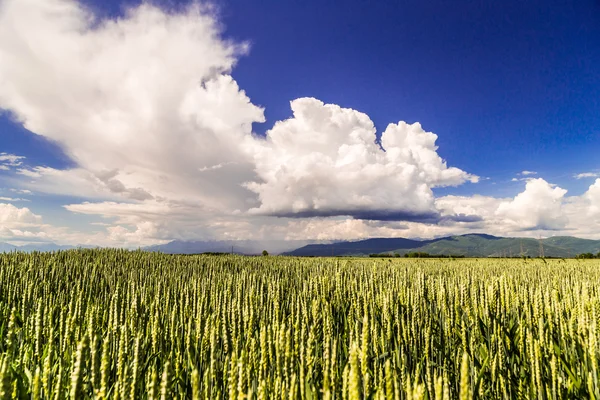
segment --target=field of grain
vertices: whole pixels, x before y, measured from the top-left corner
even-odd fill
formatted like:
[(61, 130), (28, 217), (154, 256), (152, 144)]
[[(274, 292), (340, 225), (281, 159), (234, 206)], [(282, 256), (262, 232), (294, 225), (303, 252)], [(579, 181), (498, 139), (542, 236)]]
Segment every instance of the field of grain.
[(176, 256), (116, 250), (83, 250), (53, 253), (12, 253), (0, 254), (0, 397), (30, 399), (158, 399), (183, 398), (276, 399), (430, 399), (599, 398), (600, 260), (453, 260), (357, 259), (218, 256)]

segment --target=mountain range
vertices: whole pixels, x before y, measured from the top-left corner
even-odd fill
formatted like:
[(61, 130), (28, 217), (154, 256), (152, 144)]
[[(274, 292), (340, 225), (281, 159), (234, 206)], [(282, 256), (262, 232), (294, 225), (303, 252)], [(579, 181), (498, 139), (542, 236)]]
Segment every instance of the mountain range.
[[(542, 253), (546, 257), (572, 257), (584, 253), (600, 254), (600, 240), (592, 240), (566, 236), (560, 236), (543, 239), (499, 237), (485, 234), (467, 234), (424, 240), (397, 238), (375, 238), (356, 241), (341, 241), (335, 242), (298, 240), (294, 241), (281, 240), (277, 241), (248, 240), (240, 241), (233, 240), (221, 241), (185, 241), (177, 240), (164, 244), (145, 247), (143, 250), (175, 254), (196, 254), (210, 252), (245, 254), (261, 254), (262, 250), (266, 250), (270, 253), (294, 256), (368, 256), (372, 254), (398, 255), (402, 256), (407, 253), (418, 252), (434, 255), (477, 257), (513, 257), (520, 256), (539, 257)], [(18, 246), (0, 242), (0, 252), (15, 251), (50, 251), (65, 250), (88, 246), (69, 246), (50, 243), (41, 243)]]
[(304, 256), (366, 256), (372, 254), (404, 255), (411, 252), (419, 252), (437, 255), (476, 257), (504, 257), (525, 256), (536, 257), (542, 254), (546, 257), (573, 257), (582, 253), (591, 253), (596, 254), (600, 252), (600, 240), (593, 240), (570, 237), (552, 237), (544, 239), (498, 237), (484, 234), (467, 234), (420, 241), (400, 238), (394, 239), (386, 238), (339, 242), (327, 244), (311, 244), (283, 254), (285, 255)]
[(419, 252), (437, 255), (448, 255), (472, 257), (508, 257), (523, 256), (536, 257), (542, 253), (547, 257), (573, 257), (579, 254), (600, 252), (600, 240), (592, 240), (573, 237), (552, 237), (544, 239), (498, 237), (485, 234), (468, 234), (424, 240), (397, 238), (375, 238), (356, 241), (321, 242), (293, 241), (255, 241), (251, 240), (241, 241), (173, 241), (165, 244), (146, 247), (144, 250), (175, 254), (194, 254), (206, 252), (220, 252), (242, 254), (260, 254), (264, 248), (270, 253), (294, 256), (357, 256), (362, 257), (374, 254), (404, 255), (411, 252)]

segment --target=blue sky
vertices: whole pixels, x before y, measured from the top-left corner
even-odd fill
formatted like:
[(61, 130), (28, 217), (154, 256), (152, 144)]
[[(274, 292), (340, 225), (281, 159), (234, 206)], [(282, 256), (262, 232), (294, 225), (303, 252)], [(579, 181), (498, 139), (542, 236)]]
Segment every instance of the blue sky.
[[(535, 1), (474, 2), (420, 1), (384, 2), (272, 1), (217, 1), (212, 10), (190, 11), (189, 2), (162, 1), (143, 6), (134, 1), (67, 1), (70, 7), (50, 9), (57, 0), (39, 8), (38, 0), (0, 2), (0, 25), (8, 32), (0, 42), (0, 53), (9, 55), (0, 67), (0, 80), (11, 81), (11, 89), (0, 90), (0, 153), (25, 157), (0, 172), (0, 198), (5, 197), (5, 214), (28, 216), (0, 219), (0, 241), (47, 240), (132, 246), (182, 238), (245, 238), (259, 234), (266, 238), (344, 239), (371, 236), (403, 236), (422, 237), (484, 230), (503, 235), (537, 235), (570, 234), (595, 238), (596, 211), (600, 208), (598, 150), (600, 146), (600, 2)], [(220, 130), (233, 120), (244, 136), (265, 135), (277, 122), (291, 118), (290, 101), (303, 98), (319, 99), (334, 122), (348, 109), (368, 116), (380, 138), (389, 123), (420, 123), (424, 132), (435, 132), (437, 140), (414, 166), (404, 158), (384, 159), (375, 150), (362, 160), (359, 149), (327, 170), (327, 163), (313, 171), (306, 166), (333, 155), (322, 148), (339, 149), (357, 125), (369, 132), (368, 124), (343, 123), (333, 133), (322, 118), (310, 113), (280, 128), (272, 136), (286, 139), (270, 147), (251, 142), (237, 150), (241, 135), (229, 138)], [(163, 152), (141, 145), (136, 156), (120, 155), (123, 143), (143, 142), (149, 125), (156, 143), (173, 135), (163, 124), (182, 122), (158, 110), (165, 93), (181, 101), (185, 92), (143, 92), (154, 85), (177, 88), (164, 74), (190, 79), (195, 76), (180, 65), (188, 53), (199, 83), (214, 72), (231, 77), (253, 107), (218, 103), (213, 95), (195, 104), (196, 129), (212, 129), (209, 137), (200, 138), (184, 127), (199, 149), (197, 158), (186, 154), (185, 140)], [(111, 66), (107, 43), (118, 30), (116, 21), (135, 28), (120, 31), (122, 41), (160, 37), (163, 43), (147, 51), (134, 48), (122, 50), (132, 56), (114, 63), (122, 75), (111, 75)], [(138, 74), (133, 88), (123, 85), (125, 71), (135, 71), (159, 58), (165, 68), (159, 81)], [(151, 95), (146, 111), (123, 109), (122, 97), (141, 99)], [(164, 16), (162, 31), (153, 34), (151, 26), (143, 27), (145, 13)], [(308, 149), (288, 135), (312, 136), (321, 147)], [(477, 222), (448, 224), (447, 215), (476, 215)], [(364, 184), (371, 176), (362, 172), (374, 165), (388, 169), (373, 176), (381, 186)], [(433, 153), (464, 175), (441, 172)], [(233, 43), (248, 45), (245, 51), (232, 50), (228, 57), (216, 54)], [(164, 174), (183, 183), (164, 186), (151, 180)], [(52, 16), (38, 25), (27, 7)], [(122, 110), (125, 116), (100, 118), (104, 108)], [(215, 38), (202, 38), (209, 24), (221, 27)], [(194, 36), (173, 26), (196, 23)], [(120, 97), (98, 92), (118, 85)], [(44, 36), (45, 48), (25, 45)], [(94, 32), (106, 42), (91, 39), (80, 32)], [(195, 207), (181, 210), (182, 198), (188, 199)], [(398, 146), (420, 154), (408, 141)], [(107, 62), (105, 71), (89, 71), (100, 63)], [(202, 216), (189, 227), (187, 215)], [(99, 139), (97, 155), (88, 142)], [(233, 168), (243, 154), (248, 163)], [(157, 163), (156, 153), (173, 163)], [(32, 191), (27, 197), (14, 195), (20, 190)], [(400, 179), (408, 171), (421, 177)], [(222, 113), (225, 123), (209, 120)], [(317, 104), (302, 104), (318, 114)], [(56, 46), (56, 58), (44, 50)], [(209, 116), (197, 111), (202, 107), (212, 110)], [(163, 48), (181, 46), (180, 53)], [(91, 25), (82, 15), (96, 17)], [(213, 155), (232, 152), (221, 160)], [(288, 169), (272, 177), (284, 164)], [(174, 213), (186, 223), (177, 223)]]

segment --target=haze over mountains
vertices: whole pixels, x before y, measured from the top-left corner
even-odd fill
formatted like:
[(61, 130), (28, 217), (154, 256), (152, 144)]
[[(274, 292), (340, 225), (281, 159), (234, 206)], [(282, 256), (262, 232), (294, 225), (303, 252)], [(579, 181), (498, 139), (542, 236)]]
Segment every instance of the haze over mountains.
[(0, 242), (0, 252), (21, 251), (25, 252), (40, 251), (42, 252), (49, 251), (68, 250), (78, 248), (84, 248), (82, 247), (90, 248), (95, 246), (80, 246), (60, 245), (53, 243), (32, 243), (18, 246), (7, 243)]
[(263, 249), (273, 254), (280, 254), (286, 252), (290, 252), (318, 241), (298, 240), (292, 240), (288, 241), (284, 240), (275, 241), (255, 240), (236, 240), (214, 241), (186, 241), (176, 240), (165, 244), (145, 247), (144, 250), (151, 251), (157, 251), (172, 254), (195, 254), (207, 252), (213, 252), (243, 254), (251, 255), (262, 253)]

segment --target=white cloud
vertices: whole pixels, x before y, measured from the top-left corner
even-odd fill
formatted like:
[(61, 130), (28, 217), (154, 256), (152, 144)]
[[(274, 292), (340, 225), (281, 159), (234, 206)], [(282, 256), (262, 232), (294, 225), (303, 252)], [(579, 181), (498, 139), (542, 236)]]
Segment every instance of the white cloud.
[[(436, 199), (436, 205), (442, 211), (442, 215), (466, 215), (479, 216), (481, 221), (465, 222), (457, 223), (450, 225), (450, 230), (443, 228), (442, 231), (452, 233), (484, 232), (501, 236), (536, 236), (569, 235), (600, 239), (600, 233), (597, 228), (600, 224), (600, 179), (590, 186), (587, 192), (580, 196), (566, 196), (566, 191), (539, 178), (528, 181), (524, 190), (512, 198), (497, 198), (486, 196), (446, 196)], [(440, 232), (440, 226), (428, 229), (432, 232)]]
[(53, 242), (59, 244), (113, 246), (117, 243), (122, 246), (130, 247), (134, 247), (140, 244), (138, 240), (125, 240), (115, 241), (108, 235), (104, 232), (82, 232), (64, 227), (56, 226), (45, 223), (41, 215), (36, 214), (26, 207), (21, 208), (8, 203), (0, 203), (0, 242), (20, 243), (43, 242)]
[(26, 157), (7, 153), (2, 151), (0, 154), (0, 170), (8, 171), (15, 167), (22, 165), (22, 160)]
[(199, 168), (198, 171), (201, 172), (212, 171), (223, 168), (224, 167), (228, 165), (237, 164), (234, 162), (226, 162), (224, 163), (220, 163), (215, 165), (204, 167)]
[(24, 156), (19, 156), (3, 152), (1, 153), (0, 154), (0, 163), (11, 166), (17, 166), (22, 164), (21, 160), (25, 158)]
[(530, 176), (529, 177), (513, 178), (512, 177), (511, 182), (527, 182), (531, 180), (537, 179), (538, 178), (534, 178)]
[(537, 175), (537, 172), (533, 171), (524, 170), (519, 173), (519, 175), (528, 176), (533, 175)]
[[(89, 198), (104, 198), (108, 199), (123, 198), (134, 200), (141, 200), (152, 199), (152, 196), (145, 189), (138, 187), (126, 187), (123, 182), (115, 178), (118, 173), (117, 170), (107, 170), (94, 172), (81, 168), (76, 168), (68, 170), (63, 170), (47, 167), (34, 167), (30, 169), (20, 169), (16, 173), (33, 179), (21, 182), (22, 186), (31, 188), (39, 192), (60, 195)], [(30, 189), (21, 189), (22, 192), (27, 192), (32, 193)]]
[(600, 179), (596, 179), (595, 183), (590, 186), (587, 192), (583, 196), (589, 203), (589, 215), (596, 216), (600, 217)]
[(496, 211), (502, 202), (508, 200), (485, 196), (478, 195), (470, 196), (462, 196), (448, 195), (436, 199), (436, 206), (441, 212), (444, 217), (456, 216), (457, 215), (479, 217), (477, 218), (471, 218), (473, 222), (490, 221), (496, 218)]
[[(424, 131), (419, 124), (390, 124), (382, 135), (381, 148), (375, 142), (375, 129), (369, 117), (357, 111), (324, 104), (312, 98), (292, 101), (293, 118), (274, 124), (266, 140), (252, 135), (252, 123), (264, 121), (263, 110), (253, 104), (229, 74), (239, 56), (247, 52), (247, 46), (222, 39), (218, 23), (210, 11), (196, 4), (179, 13), (167, 13), (147, 3), (131, 9), (119, 20), (99, 21), (74, 0), (5, 0), (0, 11), (0, 108), (10, 110), (26, 128), (57, 143), (78, 167), (62, 171), (47, 167), (21, 167), (17, 170), (23, 190), (80, 197), (100, 202), (67, 206), (70, 211), (90, 213), (116, 218), (121, 226), (135, 227), (136, 235), (156, 238), (187, 231), (167, 220), (169, 215), (182, 213), (182, 204), (195, 205), (186, 209), (188, 219), (207, 221), (222, 218), (220, 227), (230, 224), (225, 218), (247, 219), (246, 213), (276, 215), (349, 215), (360, 218), (405, 219), (436, 218), (432, 188), (478, 181), (476, 177), (446, 164), (437, 153), (436, 134)], [(254, 216), (253, 226), (269, 218)], [(114, 228), (115, 238), (124, 236), (123, 230)], [(146, 212), (161, 206), (161, 214)], [(130, 216), (125, 218), (119, 208), (127, 209)]]
[(579, 179), (589, 178), (593, 178), (600, 177), (600, 173), (594, 172), (584, 172), (586, 173), (581, 173), (574, 175), (574, 178)]
[(0, 203), (0, 227), (5, 228), (22, 227), (31, 224), (37, 224), (41, 222), (41, 216), (37, 215), (33, 213), (27, 208), (19, 208), (11, 204)]
[[(251, 133), (251, 123), (264, 121), (262, 109), (252, 104), (228, 74), (239, 55), (248, 47), (221, 39), (218, 24), (210, 13), (195, 4), (182, 13), (167, 13), (146, 3), (129, 11), (125, 17), (115, 21), (97, 21), (74, 0), (6, 0), (0, 11), (0, 107), (11, 111), (27, 129), (55, 141), (77, 164), (79, 168), (60, 172), (47, 168), (23, 168), (18, 172), (33, 180), (27, 181), (32, 187), (71, 192), (74, 181), (82, 190), (82, 197), (93, 193), (102, 198), (121, 193), (123, 198), (140, 200), (153, 197), (175, 197), (231, 208), (242, 208), (251, 194), (240, 184), (255, 177), (239, 144)], [(203, 174), (198, 173), (199, 168), (227, 163), (223, 168)]]
[(16, 198), (0, 196), (0, 201), (13, 202), (27, 202), (31, 200), (20, 198)]
[(26, 189), (22, 189), (10, 188), (9, 190), (14, 193), (27, 195), (31, 195), (34, 193), (31, 191)]
[(49, 240), (47, 232), (48, 229), (56, 231), (57, 230), (43, 224), (42, 217), (34, 213), (27, 207), (20, 208), (11, 204), (5, 203), (0, 203), (0, 241), (22, 240), (26, 239), (29, 240)]
[(265, 142), (253, 141), (249, 147), (254, 158), (255, 168), (261, 181), (248, 183), (247, 187), (259, 195), (261, 205), (251, 211), (258, 214), (304, 217), (346, 215), (369, 219), (410, 219), (429, 218), (436, 213), (431, 187), (458, 185), (468, 180), (476, 182), (478, 178), (456, 168), (449, 168), (437, 153), (436, 134), (424, 131), (418, 123), (410, 125), (403, 122), (389, 125), (380, 138), (383, 151), (376, 142), (375, 127), (367, 115), (351, 109), (346, 109), (310, 98), (303, 98), (291, 102), (293, 117), (285, 121), (278, 122), (268, 133)]
[(564, 228), (567, 221), (562, 209), (562, 204), (567, 191), (563, 189), (550, 184), (541, 178), (528, 180), (525, 191), (516, 196), (513, 200), (501, 203), (496, 211), (497, 215), (506, 219), (516, 226), (522, 229), (542, 229), (551, 230)]
[(32, 178), (39, 178), (43, 175), (37, 170), (42, 170), (45, 168), (41, 167), (37, 167), (33, 169), (21, 168), (17, 169), (17, 174), (20, 175), (26, 176)]
[(21, 240), (27, 239), (28, 240), (48, 240), (48, 236), (45, 231), (47, 227), (43, 224), (41, 216), (33, 213), (29, 208), (20, 208), (10, 204), (4, 203), (0, 203), (0, 242), (4, 241)]

